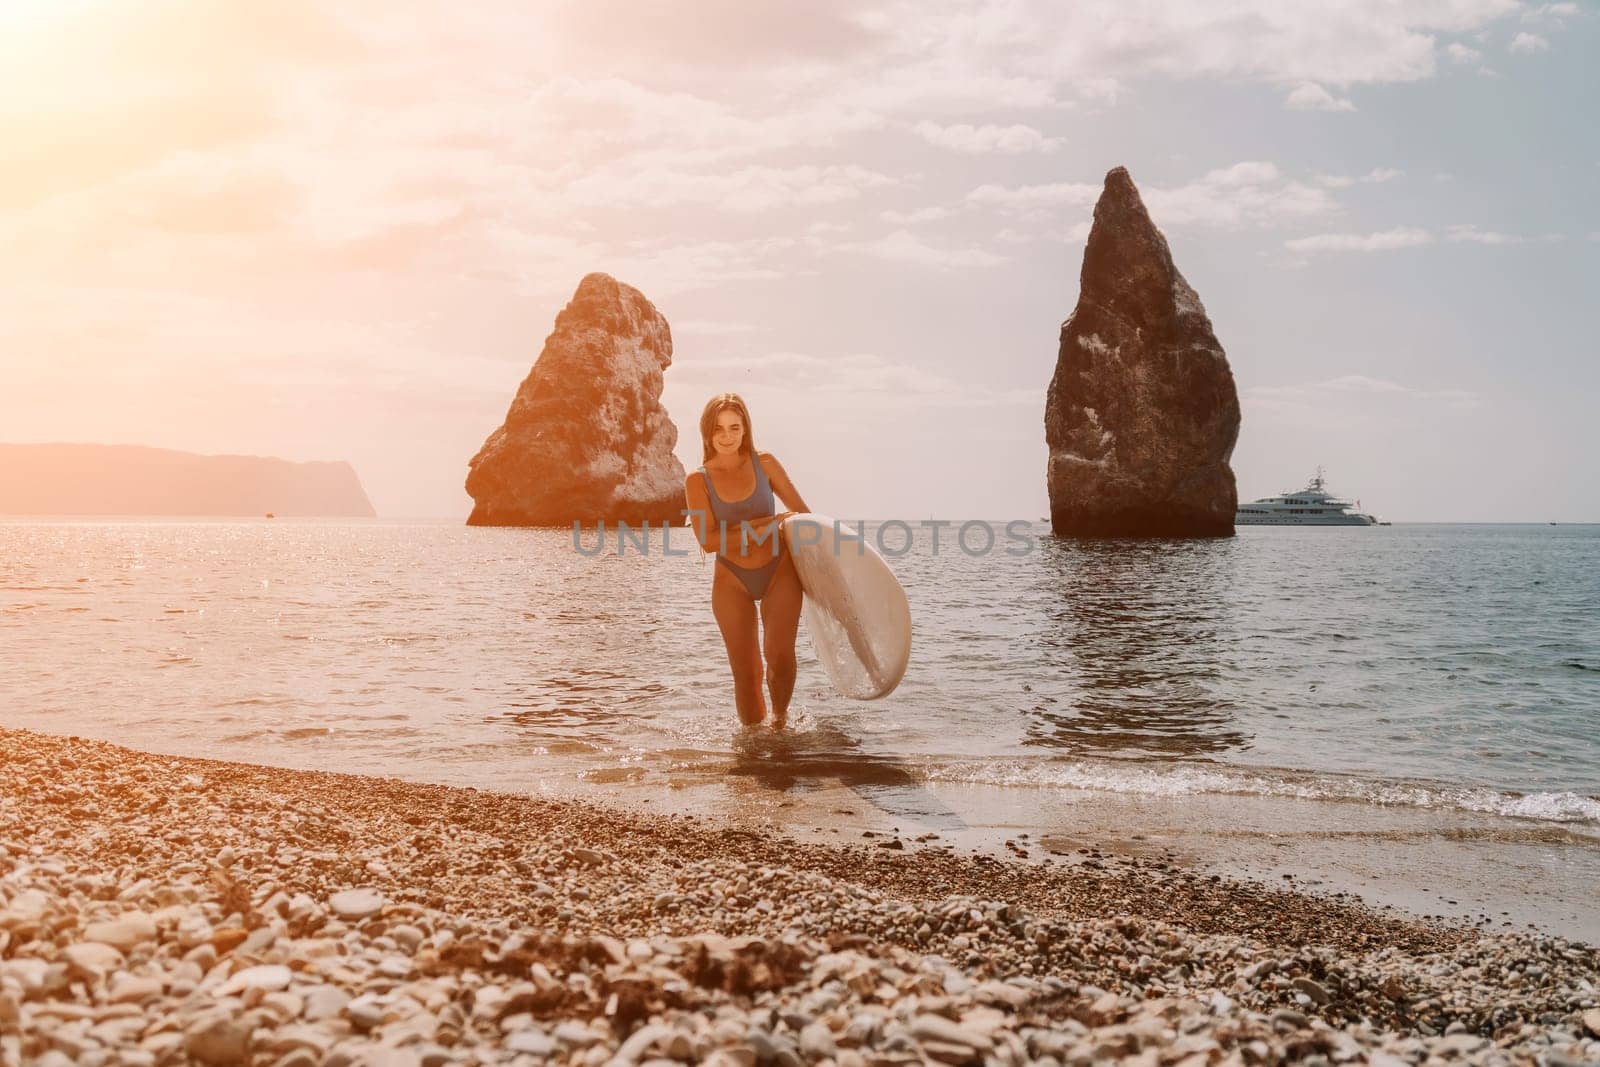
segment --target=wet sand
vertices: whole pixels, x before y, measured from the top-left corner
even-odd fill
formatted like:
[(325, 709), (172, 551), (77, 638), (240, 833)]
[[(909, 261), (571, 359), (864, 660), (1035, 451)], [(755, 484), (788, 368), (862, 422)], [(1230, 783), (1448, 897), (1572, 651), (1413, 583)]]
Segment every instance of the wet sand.
[[(614, 810), (567, 800), (137, 753), (100, 742), (0, 729), (7, 772), (0, 807), (0, 1054), (5, 1063), (245, 1063), (300, 1067), (394, 1064), (692, 1061), (731, 1063), (1093, 1062), (1120, 1058), (1148, 1064), (1273, 1063), (1313, 1058), (1349, 1062), (1567, 1063), (1600, 1057), (1600, 952), (1541, 933), (1499, 934), (1372, 909), (1354, 900), (1198, 870), (1125, 832), (1039, 843), (1014, 837), (1006, 858), (911, 835), (827, 839), (881, 831), (813, 822), (808, 838), (726, 820)], [(769, 790), (776, 812), (796, 811), (802, 803)], [(1037, 854), (1072, 845), (1074, 862)]]
[(1071, 789), (992, 786), (924, 781), (882, 765), (853, 773), (778, 759), (758, 767), (750, 760), (660, 774), (587, 773), (575, 781), (548, 781), (562, 795), (631, 808), (716, 816), (751, 828), (792, 834), (804, 840), (838, 843), (868, 834), (915, 848), (944, 847), (1010, 858), (1076, 863), (1092, 860), (1095, 853), (1166, 862), (1233, 880), (1286, 884), (1307, 893), (1351, 895), (1372, 906), (1394, 908), (1417, 918), (1447, 918), (1490, 929), (1531, 928), (1600, 945), (1600, 907), (1595, 907), (1595, 886), (1600, 885), (1600, 831), (1584, 825), (1567, 826), (1460, 811), (1269, 796), (1208, 794), (1167, 797)]

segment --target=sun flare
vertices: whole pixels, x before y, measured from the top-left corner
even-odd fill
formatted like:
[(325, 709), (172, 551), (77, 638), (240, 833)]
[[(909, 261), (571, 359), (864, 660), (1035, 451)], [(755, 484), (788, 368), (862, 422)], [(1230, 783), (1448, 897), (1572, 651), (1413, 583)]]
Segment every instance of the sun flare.
[(32, 26), (38, 26), (67, 21), (105, 4), (105, 0), (0, 0), (0, 28), (9, 33)]

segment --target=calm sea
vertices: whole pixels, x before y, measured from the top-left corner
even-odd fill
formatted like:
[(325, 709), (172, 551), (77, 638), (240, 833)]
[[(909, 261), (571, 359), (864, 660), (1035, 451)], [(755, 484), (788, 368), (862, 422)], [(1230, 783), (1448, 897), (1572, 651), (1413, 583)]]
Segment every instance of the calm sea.
[[(968, 556), (921, 530), (909, 553), (890, 562), (909, 593), (916, 628), (910, 673), (891, 698), (859, 704), (832, 695), (803, 635), (791, 754), (804, 754), (798, 774), (882, 764), (927, 780), (1160, 795), (1269, 794), (1458, 809), (1600, 827), (1600, 526), (1400, 525), (1388, 528), (1244, 529), (1230, 541), (1072, 543), (1039, 536), (1029, 554)], [(394, 522), (0, 521), (0, 724), (103, 738), (151, 750), (517, 789), (551, 776), (646, 775), (724, 762), (740, 746), (723, 647), (709, 610), (710, 563), (652, 552), (582, 556), (569, 533)]]

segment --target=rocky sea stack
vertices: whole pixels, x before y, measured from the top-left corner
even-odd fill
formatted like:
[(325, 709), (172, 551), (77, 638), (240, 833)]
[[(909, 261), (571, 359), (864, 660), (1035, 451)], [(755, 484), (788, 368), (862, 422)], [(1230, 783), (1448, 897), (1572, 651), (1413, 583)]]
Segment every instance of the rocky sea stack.
[(602, 273), (584, 276), (512, 402), (505, 419), (471, 460), (465, 488), (475, 501), (468, 525), (569, 526), (576, 521), (590, 527), (599, 521), (682, 525), (685, 471), (673, 452), (678, 432), (660, 403), (664, 371), (671, 364), (672, 342), (668, 322), (641, 292)]
[(1239, 429), (1240, 411), (1232, 373), (1199, 298), (1175, 266), (1163, 235), (1154, 225), (1126, 168), (1108, 172), (1085, 249), (1078, 304), (1061, 328), (1058, 359), (1047, 397), (1045, 424), (1049, 455), (1047, 477), (1054, 534), (1093, 537), (1190, 537), (1231, 536), (1238, 494), (1229, 462)]

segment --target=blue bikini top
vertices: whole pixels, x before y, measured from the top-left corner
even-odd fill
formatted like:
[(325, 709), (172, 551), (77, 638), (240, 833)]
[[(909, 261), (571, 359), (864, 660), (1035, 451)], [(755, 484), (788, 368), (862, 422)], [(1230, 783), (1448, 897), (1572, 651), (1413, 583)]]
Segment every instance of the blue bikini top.
[(707, 487), (714, 523), (727, 522), (731, 537), (736, 531), (739, 523), (744, 520), (766, 517), (775, 514), (773, 490), (759, 461), (752, 453), (752, 462), (755, 468), (756, 480), (755, 488), (750, 495), (740, 501), (726, 502), (718, 496), (712, 479), (704, 466), (699, 468)]

